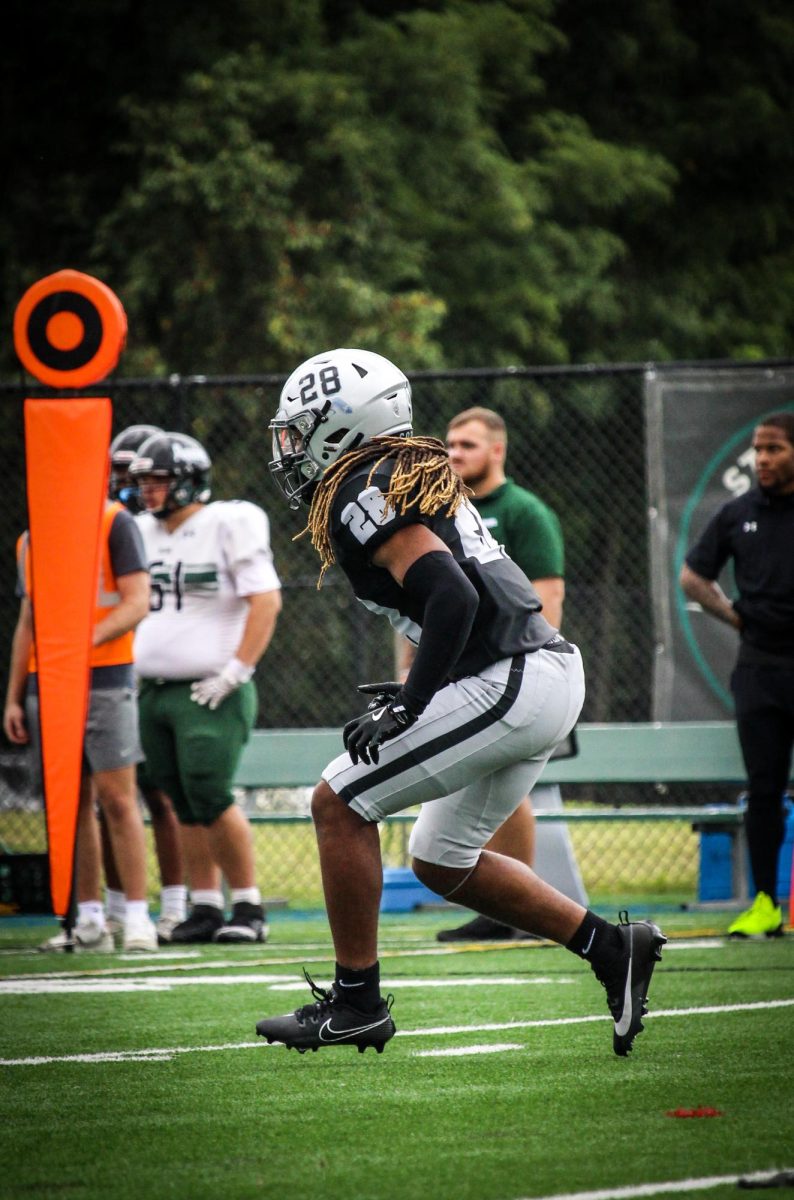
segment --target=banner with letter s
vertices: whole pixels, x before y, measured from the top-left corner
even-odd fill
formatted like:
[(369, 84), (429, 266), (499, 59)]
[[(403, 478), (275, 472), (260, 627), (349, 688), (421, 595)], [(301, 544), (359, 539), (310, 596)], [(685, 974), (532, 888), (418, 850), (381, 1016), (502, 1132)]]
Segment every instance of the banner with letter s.
[[(794, 409), (794, 366), (770, 369), (740, 366), (724, 368), (656, 368), (646, 372), (645, 391), (651, 585), (655, 639), (653, 719), (658, 721), (725, 720), (734, 716), (729, 681), (738, 650), (738, 634), (686, 599), (677, 581), (686, 554), (720, 506), (754, 486), (752, 439), (754, 429), (766, 415)], [(730, 598), (736, 597), (731, 564), (727, 565), (718, 582)]]

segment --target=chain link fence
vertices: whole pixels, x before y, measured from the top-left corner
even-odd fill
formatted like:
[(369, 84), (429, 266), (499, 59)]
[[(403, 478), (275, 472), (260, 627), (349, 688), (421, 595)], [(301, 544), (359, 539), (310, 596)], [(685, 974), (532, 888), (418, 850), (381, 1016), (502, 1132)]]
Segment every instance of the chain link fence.
[[(651, 720), (651, 686), (654, 649), (649, 575), (644, 418), (644, 365), (629, 364), (564, 368), (480, 369), (412, 374), (416, 431), (444, 438), (449, 419), (462, 409), (481, 404), (502, 414), (509, 432), (507, 474), (542, 497), (559, 515), (566, 541), (566, 596), (562, 632), (581, 647), (588, 677), (583, 722)], [(273, 549), (285, 603), (272, 644), (257, 671), (261, 727), (340, 727), (358, 708), (358, 682), (392, 677), (394, 646), (390, 627), (354, 602), (340, 571), (332, 567), (319, 593), (316, 587), (319, 562), (307, 536), (299, 539), (303, 515), (290, 512), (269, 477), (270, 441), (267, 425), (275, 410), (283, 377), (175, 377), (157, 380), (118, 380), (84, 394), (112, 395), (115, 432), (133, 423), (148, 423), (193, 434), (207, 447), (213, 461), (214, 498), (245, 498), (262, 506), (270, 517)], [(42, 387), (0, 383), (0, 436), (4, 450), (5, 502), (0, 515), (0, 654), (6, 671), (16, 614), (14, 543), (26, 526), (23, 397), (60, 394)], [(256, 826), (263, 888), (294, 899), (320, 898), (314, 848), (305, 828)], [(6, 744), (0, 755), (0, 846), (16, 851), (44, 848), (38, 801), (29, 797), (21, 756)], [(636, 864), (648, 853), (648, 868), (636, 867), (636, 881), (663, 878), (690, 889), (697, 838), (685, 827), (676, 832), (635, 827), (623, 858)], [(735, 799), (734, 791), (713, 785), (566, 787), (563, 800), (575, 804), (700, 804)], [(610, 883), (600, 878), (601, 839), (611, 837), (608, 825), (590, 835), (576, 829), (576, 848), (586, 887)], [(69, 495), (63, 495), (63, 520), (69, 521)], [(725, 363), (686, 364), (707, 371)], [(54, 463), (52, 487), (58, 489), (58, 469)]]

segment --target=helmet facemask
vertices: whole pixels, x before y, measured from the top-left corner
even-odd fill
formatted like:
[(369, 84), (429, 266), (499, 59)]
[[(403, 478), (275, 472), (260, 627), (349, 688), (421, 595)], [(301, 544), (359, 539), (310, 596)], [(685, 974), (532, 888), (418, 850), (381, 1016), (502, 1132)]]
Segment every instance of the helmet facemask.
[(306, 447), (317, 425), (323, 420), (323, 413), (306, 410), (291, 418), (281, 419), (277, 416), (270, 424), (273, 436), (273, 459), (268, 466), (278, 486), (288, 501), (291, 509), (297, 509), (302, 501), (306, 502), (321, 468), (308, 456)]

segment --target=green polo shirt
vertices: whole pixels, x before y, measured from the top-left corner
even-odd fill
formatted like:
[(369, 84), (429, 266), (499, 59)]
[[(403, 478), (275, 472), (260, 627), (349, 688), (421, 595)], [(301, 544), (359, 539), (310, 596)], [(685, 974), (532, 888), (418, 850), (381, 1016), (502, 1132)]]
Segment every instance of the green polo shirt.
[(472, 499), (490, 533), (531, 580), (553, 577), (564, 577), (564, 544), (560, 523), (556, 515), (538, 496), (516, 484), (510, 477), (505, 482), (485, 497)]

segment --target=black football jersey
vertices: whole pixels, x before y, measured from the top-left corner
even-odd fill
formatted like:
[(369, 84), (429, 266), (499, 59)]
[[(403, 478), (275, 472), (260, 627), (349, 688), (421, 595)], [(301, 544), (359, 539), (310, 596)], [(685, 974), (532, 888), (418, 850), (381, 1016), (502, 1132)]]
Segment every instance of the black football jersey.
[(334, 500), (331, 515), (331, 539), (337, 563), (346, 574), (358, 599), (371, 611), (387, 616), (394, 628), (417, 644), (421, 633), (422, 605), (410, 597), (387, 570), (372, 563), (373, 552), (401, 528), (418, 522), (426, 526), (445, 544), (479, 595), (479, 605), (470, 635), (450, 675), (451, 680), (478, 673), (493, 663), (519, 653), (537, 650), (556, 633), (542, 615), (540, 600), (527, 577), (490, 535), (473, 505), (466, 500), (451, 518), (442, 512), (432, 516), (421, 515), (415, 501), (403, 515), (385, 507), (385, 499), (394, 462), (390, 459), (379, 465), (368, 484), (371, 464), (364, 464), (343, 483)]

